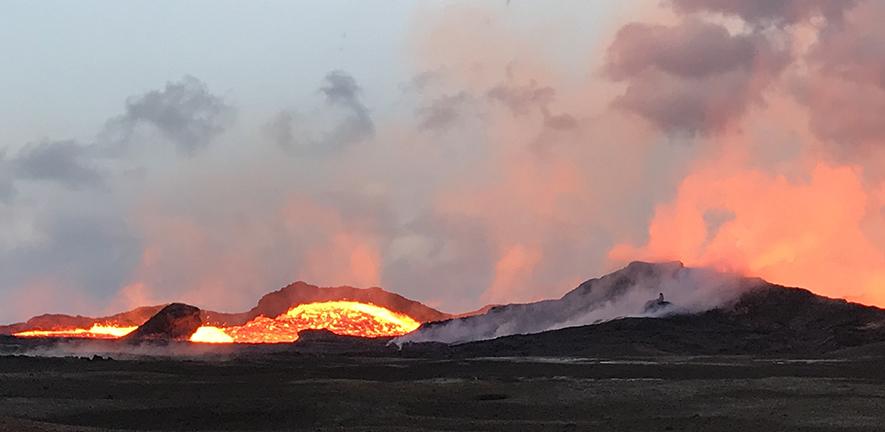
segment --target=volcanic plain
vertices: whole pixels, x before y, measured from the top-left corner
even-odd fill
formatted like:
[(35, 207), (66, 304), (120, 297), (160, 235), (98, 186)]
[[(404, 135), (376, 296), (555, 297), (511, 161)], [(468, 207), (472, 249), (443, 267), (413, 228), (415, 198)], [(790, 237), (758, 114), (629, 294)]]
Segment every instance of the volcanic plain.
[(281, 430), (354, 431), (586, 431), (686, 431), (881, 430), (885, 401), (885, 370), (880, 357), (866, 353), (812, 359), (734, 356), (636, 356), (613, 358), (542, 357), (463, 357), (451, 352), (398, 351), (381, 344), (361, 347), (361, 352), (338, 352), (306, 339), (285, 349), (200, 352), (198, 356), (150, 357), (128, 354), (112, 360), (106, 357), (37, 357), (14, 355), (0, 357), (0, 431), (276, 431)]

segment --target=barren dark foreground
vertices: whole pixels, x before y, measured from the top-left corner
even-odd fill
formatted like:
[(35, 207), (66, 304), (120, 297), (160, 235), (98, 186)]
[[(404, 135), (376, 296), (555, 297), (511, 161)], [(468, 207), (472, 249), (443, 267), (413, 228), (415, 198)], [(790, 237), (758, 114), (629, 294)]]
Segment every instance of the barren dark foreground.
[(122, 430), (331, 430), (570, 431), (574, 430), (681, 431), (881, 430), (885, 423), (885, 373), (881, 359), (778, 360), (740, 357), (646, 358), (618, 359), (518, 358), (431, 359), (313, 355), (281, 352), (227, 359), (201, 360), (146, 359), (138, 360), (110, 360), (75, 358), (0, 357), (0, 429), (13, 431)]

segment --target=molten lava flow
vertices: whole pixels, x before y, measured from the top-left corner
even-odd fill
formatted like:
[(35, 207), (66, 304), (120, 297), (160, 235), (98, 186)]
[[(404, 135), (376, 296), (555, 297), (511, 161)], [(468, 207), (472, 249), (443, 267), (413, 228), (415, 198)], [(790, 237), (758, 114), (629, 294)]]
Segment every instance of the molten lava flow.
[(79, 328), (58, 330), (31, 330), (14, 333), (13, 336), (22, 337), (57, 337), (80, 338), (112, 339), (124, 336), (135, 330), (137, 326), (119, 326), (108, 324), (94, 324), (88, 329)]
[[(222, 328), (203, 326), (190, 338), (194, 342), (206, 342), (269, 343), (292, 342), (298, 339), (298, 331), (308, 329), (324, 329), (340, 335), (367, 337), (398, 336), (411, 332), (419, 327), (420, 323), (408, 316), (372, 304), (349, 301), (331, 301), (298, 305), (276, 318), (258, 317), (241, 326)], [(231, 339), (227, 341), (224, 335)]]
[(212, 326), (202, 326), (197, 329), (197, 331), (191, 336), (190, 341), (194, 342), (209, 343), (233, 343), (234, 339), (221, 328)]

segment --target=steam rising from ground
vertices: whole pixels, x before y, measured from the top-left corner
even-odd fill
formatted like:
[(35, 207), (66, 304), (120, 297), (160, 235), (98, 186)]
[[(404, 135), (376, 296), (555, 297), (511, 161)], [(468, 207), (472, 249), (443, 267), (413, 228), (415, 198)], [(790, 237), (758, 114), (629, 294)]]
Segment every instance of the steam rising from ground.
[[(5, 345), (0, 342), (0, 355), (19, 355), (45, 357), (94, 357), (109, 358), (119, 360), (153, 358), (192, 358), (202, 360), (225, 360), (230, 358), (235, 354), (235, 350), (226, 346), (177, 342), (171, 342), (167, 344), (157, 344), (147, 343), (135, 344), (116, 341), (84, 340), (60, 340), (51, 342), (43, 341), (36, 343), (24, 342)], [(262, 348), (268, 352), (277, 349), (273, 347)], [(242, 355), (242, 350), (237, 353)]]
[[(650, 317), (676, 313), (697, 313), (726, 305), (735, 300), (744, 290), (762, 281), (746, 279), (734, 274), (720, 272), (710, 269), (685, 268), (679, 263), (653, 264), (634, 262), (625, 268), (602, 278), (589, 280), (559, 299), (526, 304), (517, 304), (497, 307), (483, 315), (427, 324), (415, 331), (393, 341), (399, 345), (410, 342), (430, 342), (457, 343), (495, 338), (508, 335), (534, 333), (567, 327), (593, 324), (624, 317)], [(658, 302), (659, 293), (665, 294), (665, 302)]]

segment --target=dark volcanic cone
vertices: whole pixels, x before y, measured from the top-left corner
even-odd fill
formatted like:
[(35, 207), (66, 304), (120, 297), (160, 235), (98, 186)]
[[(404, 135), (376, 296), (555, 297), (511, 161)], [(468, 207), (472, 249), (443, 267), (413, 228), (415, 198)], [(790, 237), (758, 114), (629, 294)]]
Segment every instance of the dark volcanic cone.
[[(460, 343), (518, 334), (536, 333), (554, 329), (599, 323), (627, 316), (650, 315), (661, 315), (679, 311), (688, 312), (709, 310), (735, 298), (743, 291), (764, 281), (703, 269), (687, 268), (679, 262), (656, 263), (634, 262), (624, 268), (602, 277), (588, 280), (559, 298), (524, 304), (509, 304), (490, 308), (486, 313), (439, 322), (425, 323), (416, 331), (398, 339), (399, 342), (431, 342)], [(662, 292), (668, 300), (660, 299), (648, 302), (658, 297)]]
[(780, 286), (763, 280), (709, 270), (688, 268), (677, 262), (665, 263), (635, 262), (611, 274), (585, 282), (559, 299), (496, 307), (481, 315), (422, 325), (418, 330), (396, 339), (397, 343), (420, 342), (460, 343), (493, 339), (488, 342), (468, 344), (458, 350), (478, 355), (585, 355), (660, 353), (687, 354), (779, 354), (814, 355), (885, 342), (885, 310), (816, 295), (807, 290)]
[(201, 310), (196, 307), (180, 303), (172, 303), (161, 310), (124, 339), (131, 341), (155, 341), (186, 340), (202, 325)]
[[(633, 263), (623, 269), (601, 278), (588, 281), (559, 299), (528, 304), (497, 307), (483, 315), (424, 325), (417, 331), (399, 338), (396, 342), (457, 342), (442, 349), (440, 344), (404, 346), (407, 350), (440, 350), (451, 355), (480, 357), (489, 356), (577, 356), (582, 357), (636, 355), (776, 355), (810, 357), (836, 355), (881, 355), (885, 350), (885, 309), (820, 296), (804, 289), (780, 286), (760, 279), (724, 275), (685, 268), (678, 264)], [(655, 292), (665, 293), (666, 299), (637, 302)], [(594, 322), (586, 318), (604, 318)]]
[(806, 290), (765, 283), (741, 295), (737, 301), (706, 312), (691, 314), (678, 314), (656, 318), (625, 318), (592, 325), (573, 327), (533, 334), (509, 336), (487, 341), (468, 343), (450, 349), (455, 353), (466, 356), (595, 356), (663, 354), (674, 355), (774, 355), (815, 357), (838, 353), (882, 353), (885, 342), (885, 310), (816, 295)]

